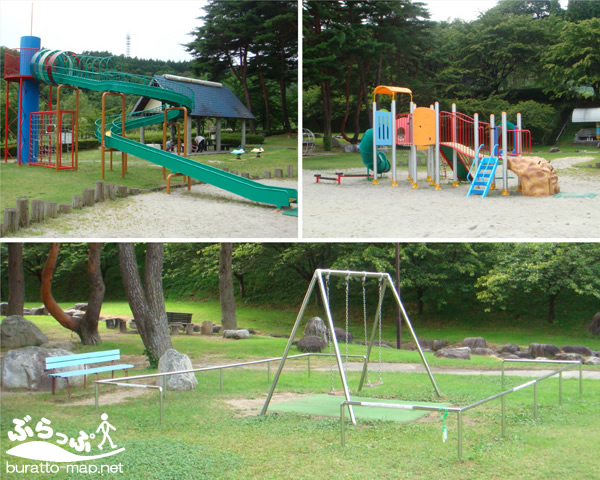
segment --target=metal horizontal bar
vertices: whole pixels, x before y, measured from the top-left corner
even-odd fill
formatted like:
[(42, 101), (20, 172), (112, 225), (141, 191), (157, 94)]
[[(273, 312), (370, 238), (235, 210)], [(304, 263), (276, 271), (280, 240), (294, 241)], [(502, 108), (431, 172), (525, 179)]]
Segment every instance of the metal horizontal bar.
[(106, 381), (102, 381), (104, 382), (96, 382), (99, 383), (108, 384), (125, 387), (153, 389), (158, 389), (162, 391), (162, 387), (154, 385), (133, 384), (129, 384), (120, 382)]
[[(185, 370), (142, 375), (134, 376), (122, 377), (115, 379), (97, 380), (96, 383), (110, 383), (116, 380), (128, 381), (149, 378), (154, 378), (180, 374), (200, 372), (224, 369), (242, 367), (242, 366), (253, 365), (281, 360), (282, 357), (274, 357), (271, 358), (239, 363), (221, 365)], [(290, 355), (286, 358), (298, 358), (310, 356), (333, 356), (333, 354), (321, 353), (300, 353), (302, 354)], [(364, 359), (365, 355), (348, 355), (348, 357), (355, 357)], [(345, 357), (347, 355), (341, 355)]]
[(578, 364), (582, 362), (580, 361), (557, 360), (546, 360), (524, 359), (504, 359), (503, 358), (502, 363), (508, 362), (519, 363), (543, 363), (566, 364)]
[(450, 412), (458, 412), (462, 410), (456, 407), (438, 407), (427, 405), (417, 405), (395, 404), (389, 403), (369, 402), (365, 402), (353, 400), (351, 401), (344, 401), (339, 405), (344, 406), (348, 405), (355, 406), (371, 407), (380, 408), (400, 409), (409, 410), (417, 410), (438, 411), (441, 409), (446, 410)]
[(317, 268), (316, 273), (326, 276), (355, 277), (362, 278), (389, 278), (389, 274), (384, 272), (372, 272), (344, 270), (318, 269)]

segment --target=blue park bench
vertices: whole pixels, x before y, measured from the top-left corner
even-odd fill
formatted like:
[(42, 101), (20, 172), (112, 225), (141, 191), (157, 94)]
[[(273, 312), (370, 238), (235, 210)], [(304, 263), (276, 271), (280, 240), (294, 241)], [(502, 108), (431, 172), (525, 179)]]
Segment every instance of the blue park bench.
[[(114, 370), (124, 370), (127, 376), (127, 369), (134, 368), (134, 365), (128, 364), (115, 364), (115, 362), (120, 360), (120, 349), (105, 351), (93, 352), (54, 357), (48, 357), (46, 360), (46, 370), (50, 370), (53, 372), (48, 374), (52, 379), (52, 393), (55, 394), (55, 388), (56, 378), (66, 378), (68, 395), (71, 396), (69, 378), (75, 376), (84, 376), (84, 389), (86, 385), (87, 375), (111, 371), (114, 379)], [(60, 369), (73, 366), (80, 366), (83, 368), (76, 370), (60, 371)], [(97, 366), (89, 368), (89, 365), (100, 364), (98, 363), (113, 362), (109, 365)]]

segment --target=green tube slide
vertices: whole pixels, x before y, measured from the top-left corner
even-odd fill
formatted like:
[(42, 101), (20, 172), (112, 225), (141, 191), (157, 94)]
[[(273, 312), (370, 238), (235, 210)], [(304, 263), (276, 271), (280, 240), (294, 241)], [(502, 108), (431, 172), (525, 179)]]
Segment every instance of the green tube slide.
[[(62, 84), (99, 91), (118, 92), (150, 97), (163, 102), (163, 107), (150, 111), (127, 115), (125, 119), (125, 131), (145, 126), (164, 122), (164, 109), (170, 105), (185, 106), (189, 111), (194, 109), (194, 96), (191, 90), (180, 84), (173, 82), (164, 82), (161, 86), (154, 78), (123, 73), (115, 67), (108, 68), (110, 58), (81, 57), (70, 52), (41, 50), (31, 59), (31, 69), (34, 76), (38, 81), (55, 85)], [(104, 135), (106, 147), (111, 147), (209, 184), (256, 202), (274, 205), (278, 208), (288, 207), (299, 199), (297, 189), (265, 185), (175, 154), (154, 148), (128, 139), (121, 136), (122, 126), (121, 117), (117, 115), (107, 119), (105, 132), (101, 131), (100, 121), (96, 122), (95, 134), (100, 141)], [(179, 110), (169, 110), (167, 116), (169, 122), (184, 114)]]
[[(373, 129), (368, 129), (364, 134), (359, 147), (363, 164), (370, 170), (374, 170), (373, 159)], [(384, 153), (382, 152), (377, 152), (377, 173), (385, 173), (390, 171), (391, 166)]]

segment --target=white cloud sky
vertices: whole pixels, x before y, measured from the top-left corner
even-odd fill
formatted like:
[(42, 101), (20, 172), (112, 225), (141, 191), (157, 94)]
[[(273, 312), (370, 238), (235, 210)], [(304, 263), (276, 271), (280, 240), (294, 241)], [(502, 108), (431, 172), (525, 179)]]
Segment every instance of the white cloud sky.
[(86, 50), (109, 51), (116, 55), (126, 54), (126, 33), (131, 35), (131, 56), (135, 57), (168, 60), (192, 60), (190, 56), (180, 44), (189, 43), (194, 38), (187, 34), (202, 23), (197, 18), (206, 14), (201, 8), (206, 4), (206, 0), (102, 0), (68, 0), (64, 1), (50, 0), (0, 0), (0, 45), (17, 49), (20, 45), (20, 37), (31, 34), (31, 11), (33, 3), (33, 35), (41, 38), (42, 47), (55, 49), (68, 50), (78, 53)]
[[(495, 6), (499, 0), (417, 0), (427, 5), (430, 12), (430, 19), (437, 21), (444, 21), (456, 19), (461, 19), (467, 21), (471, 21), (477, 19), (480, 14)], [(560, 0), (562, 8), (566, 8), (568, 0)]]

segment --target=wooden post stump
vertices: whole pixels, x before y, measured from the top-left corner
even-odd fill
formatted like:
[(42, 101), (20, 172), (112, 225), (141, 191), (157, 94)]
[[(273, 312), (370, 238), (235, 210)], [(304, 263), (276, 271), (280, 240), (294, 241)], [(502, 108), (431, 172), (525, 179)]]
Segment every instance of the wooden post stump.
[(44, 202), (41, 200), (31, 200), (31, 222), (33, 223), (42, 222), (44, 219)]
[(70, 214), (72, 211), (72, 206), (69, 204), (60, 204), (58, 207), (59, 213), (62, 214)]
[(235, 174), (233, 175), (238, 175), (238, 171), (233, 170), (229, 173)]
[(96, 203), (100, 202), (104, 202), (105, 198), (105, 194), (104, 187), (105, 186), (104, 181), (98, 181), (96, 182), (95, 193), (95, 201)]
[(25, 198), (18, 198), (16, 202), (16, 208), (18, 213), (19, 219), (19, 228), (25, 228), (29, 227), (30, 220), (29, 209), (29, 199)]
[(118, 187), (117, 185), (117, 195), (118, 197), (122, 197), (124, 198), (128, 196), (128, 187), (123, 185), (119, 185)]
[(294, 166), (292, 165), (288, 165), (287, 168), (287, 177), (289, 178), (293, 178), (294, 176)]
[(209, 335), (209, 336), (213, 334), (213, 323), (210, 321), (203, 321), (200, 327), (200, 331), (201, 335)]
[(17, 232), (19, 228), (19, 221), (18, 210), (15, 208), (8, 208), (4, 210), (3, 229), (3, 234)]
[(248, 172), (242, 172), (242, 177), (245, 178), (249, 179), (250, 175)]
[(94, 206), (95, 202), (95, 189), (84, 189), (82, 193), (83, 201), (83, 206), (85, 207), (90, 206)]
[(75, 209), (81, 209), (83, 205), (83, 197), (80, 195), (73, 195), (72, 198), (72, 208)]
[(114, 184), (105, 184), (104, 187), (104, 193), (105, 199), (109, 198), (111, 199), (115, 199), (116, 197), (116, 188)]
[(271, 179), (271, 171), (264, 171), (264, 178), (267, 179)]
[(186, 336), (187, 335), (193, 335), (194, 325), (195, 324), (189, 323), (185, 325)]
[(130, 188), (128, 192), (130, 196), (131, 195), (136, 195), (140, 194), (140, 189), (138, 188)]
[(45, 202), (44, 205), (44, 213), (46, 217), (51, 218), (56, 218), (58, 214), (57, 203), (58, 202)]
[(275, 178), (283, 178), (283, 170), (281, 169), (276, 169), (275, 168), (274, 173)]

